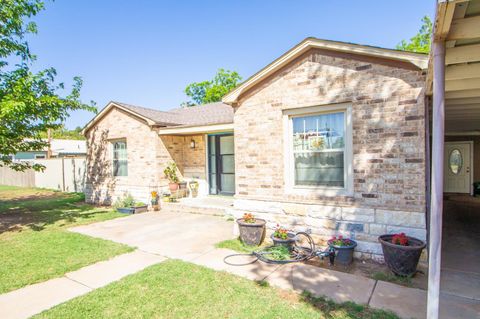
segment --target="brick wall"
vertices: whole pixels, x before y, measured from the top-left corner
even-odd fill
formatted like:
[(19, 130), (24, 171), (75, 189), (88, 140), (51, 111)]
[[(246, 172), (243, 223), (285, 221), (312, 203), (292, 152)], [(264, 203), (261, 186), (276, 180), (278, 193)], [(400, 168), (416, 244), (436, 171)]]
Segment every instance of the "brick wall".
[[(424, 122), (424, 76), (410, 65), (403, 63), (336, 53), (320, 50), (311, 50), (248, 92), (240, 100), (235, 112), (236, 184), (235, 208), (230, 212), (236, 216), (247, 210), (255, 212), (273, 224), (279, 222), (295, 227), (312, 229), (318, 240), (326, 239), (335, 234), (354, 235), (359, 243), (357, 256), (380, 258), (381, 251), (377, 241), (377, 234), (388, 232), (405, 231), (409, 234), (425, 239), (425, 155)], [(284, 157), (284, 130), (282, 121), (284, 110), (329, 104), (346, 103), (352, 105), (353, 153), (353, 196), (293, 195), (285, 188)]]
[[(121, 110), (113, 108), (87, 132), (87, 169), (86, 188), (85, 192), (87, 201), (102, 204), (110, 204), (127, 192), (131, 194), (138, 200), (149, 202), (151, 191), (155, 190), (160, 192), (167, 189), (168, 181), (164, 178), (163, 170), (169, 162), (175, 161), (179, 168), (181, 178), (197, 177), (201, 180), (205, 175), (205, 154), (203, 136), (165, 136), (159, 137), (157, 131), (148, 126), (143, 120)], [(112, 158), (111, 141), (122, 139), (127, 141), (128, 176), (122, 177), (113, 177), (112, 172)], [(189, 145), (192, 138), (197, 141), (196, 149), (190, 149)]]

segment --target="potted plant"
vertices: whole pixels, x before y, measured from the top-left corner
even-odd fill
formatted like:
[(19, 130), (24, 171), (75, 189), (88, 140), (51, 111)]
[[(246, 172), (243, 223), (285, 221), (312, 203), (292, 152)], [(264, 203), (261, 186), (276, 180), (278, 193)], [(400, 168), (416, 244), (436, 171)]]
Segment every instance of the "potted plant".
[(190, 181), (189, 184), (190, 194), (191, 192), (192, 197), (197, 197), (198, 193), (199, 183), (196, 181)]
[(159, 210), (159, 199), (158, 192), (156, 191), (152, 191), (151, 194), (151, 200), (152, 210), (157, 211)]
[(401, 276), (411, 276), (415, 274), (420, 256), (423, 250), (426, 246), (425, 242), (416, 238), (408, 236), (404, 233), (400, 233), (396, 234), (388, 234), (379, 236), (378, 240), (381, 243), (385, 261), (390, 270), (395, 274)]
[(244, 244), (252, 246), (257, 246), (261, 244), (264, 238), (265, 234), (265, 227), (266, 221), (262, 219), (258, 219), (254, 217), (251, 213), (245, 213), (243, 218), (237, 219), (237, 223), (239, 227), (240, 237), (241, 240)]
[(291, 232), (289, 231), (285, 228), (277, 224), (277, 226), (271, 236), (271, 238), (274, 244), (274, 246), (282, 246), (287, 247), (290, 251), (292, 250), (295, 243), (295, 235)]
[(354, 249), (358, 244), (353, 240), (348, 238), (344, 238), (341, 235), (337, 237), (333, 237), (327, 242), (329, 247), (334, 249), (336, 254), (335, 258), (336, 262), (346, 266), (351, 264), (353, 260), (353, 255)]
[(147, 205), (144, 203), (135, 201), (135, 200), (132, 195), (128, 194), (124, 194), (126, 195), (122, 198), (118, 198), (114, 205), (113, 205), (119, 213), (134, 214), (139, 213), (148, 211), (147, 210)]
[(178, 190), (179, 186), (179, 179), (177, 175), (177, 166), (174, 162), (170, 162), (164, 170), (164, 174), (167, 179), (169, 180), (169, 188), (171, 192), (174, 192)]

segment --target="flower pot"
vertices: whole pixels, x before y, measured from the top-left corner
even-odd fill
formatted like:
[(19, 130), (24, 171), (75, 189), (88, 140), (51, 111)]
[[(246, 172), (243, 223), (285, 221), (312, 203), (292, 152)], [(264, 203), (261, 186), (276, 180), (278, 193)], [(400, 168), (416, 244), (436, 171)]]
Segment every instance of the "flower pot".
[(143, 206), (125, 207), (120, 207), (116, 209), (118, 212), (126, 214), (133, 214), (145, 212), (147, 211), (148, 207), (149, 206), (145, 205)]
[(382, 246), (385, 261), (390, 270), (397, 275), (402, 276), (411, 276), (415, 274), (420, 256), (423, 250), (426, 246), (425, 242), (416, 238), (407, 236), (409, 245), (407, 246), (397, 245), (392, 243), (392, 239), (393, 235), (381, 235), (378, 239)]
[(169, 183), (168, 186), (169, 184), (169, 188), (170, 192), (176, 192), (179, 188), (179, 184), (177, 183)]
[(288, 238), (287, 239), (283, 239), (275, 237), (272, 233), (271, 238), (274, 244), (274, 246), (283, 246), (287, 247), (290, 251), (293, 249), (295, 242), (295, 234), (291, 233), (289, 233), (287, 234)]
[(331, 244), (329, 240), (328, 245), (335, 250), (335, 262), (340, 264), (344, 266), (347, 266), (351, 264), (353, 260), (353, 255), (354, 249), (357, 245), (357, 243), (353, 240), (349, 239), (352, 244), (348, 246), (339, 246)]
[(242, 217), (241, 219), (237, 219), (238, 227), (239, 225), (240, 238), (243, 243), (247, 245), (256, 246), (260, 245), (262, 243), (265, 236), (265, 227), (266, 221), (262, 219), (256, 219), (254, 223), (246, 223)]
[(152, 210), (155, 211), (159, 211), (160, 210), (160, 206), (158, 202), (157, 204), (152, 204)]

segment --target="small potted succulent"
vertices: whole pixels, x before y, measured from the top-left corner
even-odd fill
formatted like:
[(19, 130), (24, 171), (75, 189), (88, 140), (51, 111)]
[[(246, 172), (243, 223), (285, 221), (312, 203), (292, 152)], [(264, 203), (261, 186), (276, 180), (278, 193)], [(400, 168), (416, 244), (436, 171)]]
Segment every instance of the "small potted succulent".
[(346, 266), (351, 264), (353, 260), (353, 255), (354, 249), (358, 244), (353, 240), (348, 238), (344, 238), (341, 234), (337, 237), (333, 237), (327, 242), (330, 248), (334, 249), (336, 253), (335, 260), (342, 265)]
[(156, 191), (152, 191), (151, 194), (151, 200), (152, 210), (154, 211), (158, 211), (160, 207), (159, 203), (159, 199), (158, 192)]
[(404, 233), (399, 233), (397, 234), (388, 234), (379, 236), (378, 240), (381, 243), (385, 261), (390, 270), (395, 274), (399, 276), (411, 276), (415, 274), (422, 250), (426, 247), (426, 243), (419, 239), (408, 236)]
[(237, 223), (239, 227), (240, 237), (241, 240), (244, 244), (252, 246), (257, 246), (261, 244), (265, 236), (265, 227), (266, 221), (262, 219), (255, 218), (251, 213), (245, 213), (243, 218), (237, 219)]
[(134, 214), (144, 212), (146, 212), (148, 207), (145, 203), (135, 201), (135, 200), (132, 195), (128, 194), (125, 194), (123, 198), (118, 198), (116, 202), (115, 202), (113, 206), (115, 207), (118, 212), (128, 214)]
[(294, 234), (282, 226), (281, 227), (278, 223), (273, 233), (271, 236), (271, 238), (274, 244), (274, 246), (282, 246), (287, 247), (290, 251), (292, 250), (295, 243), (295, 234)]
[(176, 192), (179, 188), (179, 179), (177, 175), (177, 166), (174, 162), (170, 162), (164, 170), (164, 174), (165, 176), (169, 181), (169, 188), (171, 192)]

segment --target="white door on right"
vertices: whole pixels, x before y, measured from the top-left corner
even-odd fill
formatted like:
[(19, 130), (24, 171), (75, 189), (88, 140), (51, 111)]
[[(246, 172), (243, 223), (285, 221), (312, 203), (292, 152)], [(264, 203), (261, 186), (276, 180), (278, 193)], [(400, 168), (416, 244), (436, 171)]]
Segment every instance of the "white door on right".
[(472, 148), (473, 146), (471, 142), (445, 142), (445, 149), (444, 172), (444, 192), (453, 193), (470, 193), (472, 183), (471, 168), (471, 160)]

